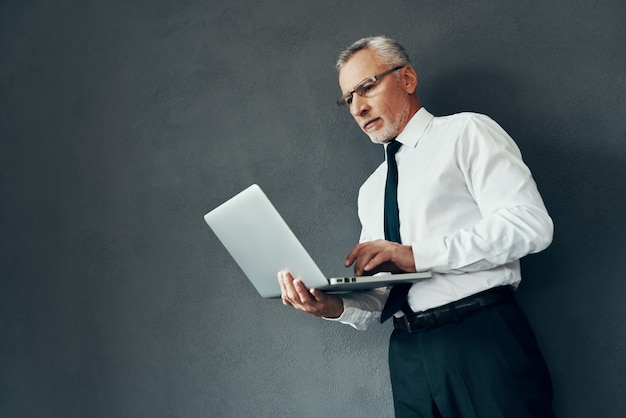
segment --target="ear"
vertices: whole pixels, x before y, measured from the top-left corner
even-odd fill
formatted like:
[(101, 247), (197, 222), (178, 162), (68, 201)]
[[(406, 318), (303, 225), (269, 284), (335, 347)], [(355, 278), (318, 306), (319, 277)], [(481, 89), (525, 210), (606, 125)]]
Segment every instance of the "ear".
[(416, 91), (418, 83), (418, 77), (415, 71), (412, 66), (407, 66), (401, 69), (401, 86), (407, 93), (412, 94)]

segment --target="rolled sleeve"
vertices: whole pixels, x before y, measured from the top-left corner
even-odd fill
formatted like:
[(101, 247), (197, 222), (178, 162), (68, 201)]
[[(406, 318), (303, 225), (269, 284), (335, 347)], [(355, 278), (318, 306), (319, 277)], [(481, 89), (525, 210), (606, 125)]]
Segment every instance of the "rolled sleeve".
[(337, 318), (323, 318), (330, 321), (339, 322), (343, 324), (349, 325), (358, 330), (366, 330), (371, 326), (380, 322), (380, 315), (388, 295), (388, 288), (378, 288), (370, 291), (347, 294), (341, 296), (344, 304), (344, 310), (341, 316)]

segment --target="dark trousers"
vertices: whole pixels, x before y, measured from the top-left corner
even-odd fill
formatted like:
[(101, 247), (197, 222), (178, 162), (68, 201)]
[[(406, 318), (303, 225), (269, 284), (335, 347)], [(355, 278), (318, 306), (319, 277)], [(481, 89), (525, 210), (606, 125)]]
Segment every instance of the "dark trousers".
[(523, 312), (516, 303), (507, 303), (486, 308), (460, 321), (410, 334), (402, 331), (394, 331), (390, 339), (389, 354), (389, 364), (396, 417), (497, 418), (521, 418), (554, 417), (552, 409), (552, 384), (547, 368), (537, 345), (534, 334)]

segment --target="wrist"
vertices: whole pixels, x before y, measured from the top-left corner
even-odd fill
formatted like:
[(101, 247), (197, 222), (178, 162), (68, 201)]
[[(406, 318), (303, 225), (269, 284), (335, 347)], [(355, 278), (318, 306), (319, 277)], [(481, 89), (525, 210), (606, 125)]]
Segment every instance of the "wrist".
[(337, 296), (332, 296), (334, 300), (332, 304), (332, 309), (328, 310), (327, 315), (323, 315), (325, 318), (334, 319), (340, 318), (344, 311), (343, 299), (341, 297)]
[(416, 270), (415, 261), (413, 251), (413, 247), (410, 245), (397, 244), (398, 247), (396, 251), (393, 252), (392, 257), (392, 263), (403, 271), (408, 272), (415, 272)]

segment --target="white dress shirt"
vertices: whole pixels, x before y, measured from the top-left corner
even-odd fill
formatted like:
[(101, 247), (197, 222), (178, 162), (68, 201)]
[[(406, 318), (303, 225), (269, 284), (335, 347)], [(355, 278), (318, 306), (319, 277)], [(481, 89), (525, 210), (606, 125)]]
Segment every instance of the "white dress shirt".
[[(444, 117), (435, 117), (422, 107), (396, 139), (403, 144), (396, 156), (398, 167), (398, 201), (402, 244), (412, 246), (417, 271), (432, 271), (434, 278), (413, 284), (408, 295), (408, 303), (415, 312), (428, 310), (499, 285), (518, 285), (521, 280), (519, 258), (545, 249), (552, 241), (553, 225), (529, 169), (523, 161), (519, 149), (507, 133), (488, 116), (472, 113), (462, 113)], [(358, 199), (358, 213), (362, 227), (360, 242), (384, 239), (383, 214), (387, 165), (384, 161), (361, 186)], [(338, 321), (363, 330), (378, 322), (389, 291), (382, 288), (367, 292), (343, 295), (344, 311)]]

